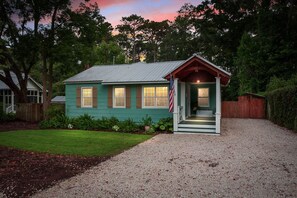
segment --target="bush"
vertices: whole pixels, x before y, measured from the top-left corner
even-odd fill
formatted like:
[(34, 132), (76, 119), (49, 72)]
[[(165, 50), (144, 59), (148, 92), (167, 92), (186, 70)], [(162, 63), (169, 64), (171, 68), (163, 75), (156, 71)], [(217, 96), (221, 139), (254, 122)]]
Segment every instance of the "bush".
[(142, 118), (142, 122), (143, 126), (151, 126), (153, 122), (152, 123), (152, 118), (150, 116), (146, 115), (146, 116)]
[(72, 124), (72, 120), (66, 116), (62, 114), (60, 115), (58, 115), (48, 120), (44, 120), (39, 123), (39, 127), (43, 129), (51, 128), (56, 129), (60, 128), (64, 129), (69, 127), (67, 126), (70, 124)]
[(15, 113), (6, 113), (2, 111), (0, 111), (0, 122), (3, 122), (12, 121), (16, 120), (16, 116)]
[(123, 121), (119, 122), (118, 127), (119, 125), (119, 131), (126, 132), (135, 132), (139, 130), (139, 126), (131, 119), (130, 118)]
[(100, 118), (102, 119), (97, 119), (94, 124), (94, 126), (96, 129), (103, 130), (108, 129), (106, 130), (111, 130), (113, 126), (118, 125), (119, 121), (116, 117), (111, 117), (109, 118), (105, 117)]
[(297, 131), (296, 123), (297, 117), (297, 86), (292, 86), (294, 87), (289, 87), (276, 90), (268, 93), (267, 96), (267, 101), (269, 109), (268, 116), (269, 119), (273, 122), (281, 126), (283, 126), (289, 129), (293, 129)]
[(58, 115), (65, 115), (65, 105), (63, 104), (51, 104), (46, 113), (49, 119), (56, 117)]
[(173, 130), (173, 119), (170, 117), (166, 118), (164, 118), (160, 119), (157, 123), (153, 125), (153, 129), (156, 131), (167, 132), (172, 132)]
[(95, 121), (92, 116), (88, 115), (89, 114), (86, 114), (82, 115), (78, 117), (73, 119), (73, 123), (72, 123), (74, 128), (82, 130), (90, 130), (95, 129), (96, 123), (95, 125)]

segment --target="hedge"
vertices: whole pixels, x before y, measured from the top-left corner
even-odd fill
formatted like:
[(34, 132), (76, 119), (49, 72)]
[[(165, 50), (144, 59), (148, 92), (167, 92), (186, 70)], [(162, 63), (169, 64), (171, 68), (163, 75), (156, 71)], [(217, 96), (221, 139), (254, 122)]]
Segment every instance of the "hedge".
[(286, 127), (286, 128), (295, 130), (297, 133), (297, 86), (293, 86), (295, 87), (288, 87), (276, 90), (268, 93), (267, 96), (267, 100), (268, 110), (267, 115), (268, 113), (268, 119), (277, 124)]

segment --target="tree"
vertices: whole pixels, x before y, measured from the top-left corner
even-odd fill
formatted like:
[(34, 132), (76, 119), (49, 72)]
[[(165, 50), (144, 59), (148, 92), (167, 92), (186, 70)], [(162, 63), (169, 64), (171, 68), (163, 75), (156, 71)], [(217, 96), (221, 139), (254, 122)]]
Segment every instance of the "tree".
[(167, 20), (160, 22), (151, 21), (147, 20), (144, 24), (142, 28), (143, 29), (144, 41), (144, 45), (146, 58), (146, 62), (156, 62), (159, 60), (160, 52), (160, 47), (165, 37), (169, 30), (169, 21)]
[(146, 21), (143, 17), (133, 14), (127, 17), (122, 17), (122, 21), (121, 19), (122, 24), (118, 25), (117, 25), (116, 29), (117, 29), (119, 33), (117, 36), (117, 40), (119, 44), (126, 52), (128, 57), (132, 59), (132, 62), (135, 62), (140, 59), (140, 55), (143, 50), (143, 25), (144, 25)]
[[(4, 82), (15, 94), (18, 102), (27, 102), (27, 83), (29, 74), (34, 65), (37, 63), (42, 39), (42, 34), (44, 29), (39, 28), (40, 22), (42, 18), (46, 18), (52, 14), (52, 1), (48, 1), (42, 0), (38, 1), (12, 0), (13, 1), (2, 0), (0, 6), (1, 19), (0, 24), (0, 63), (5, 75), (5, 76), (0, 75), (0, 80)], [(10, 71), (14, 72), (19, 82), (19, 87), (14, 83), (10, 74)], [(29, 23), (33, 22), (33, 27), (30, 27)]]

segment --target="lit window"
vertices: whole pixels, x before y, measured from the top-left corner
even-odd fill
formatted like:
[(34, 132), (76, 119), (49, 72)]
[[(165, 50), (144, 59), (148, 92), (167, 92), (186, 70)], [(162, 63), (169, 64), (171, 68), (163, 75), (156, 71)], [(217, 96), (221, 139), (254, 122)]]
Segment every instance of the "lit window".
[(113, 93), (114, 94), (113, 97), (113, 107), (120, 108), (118, 107), (122, 108), (125, 108), (125, 88), (123, 87), (115, 87)]
[(201, 107), (209, 107), (209, 89), (207, 88), (198, 88), (198, 106)]
[(166, 107), (164, 108), (168, 107), (168, 88), (167, 86), (165, 87), (144, 87), (143, 90), (143, 106), (146, 107)]
[(82, 88), (82, 107), (92, 107), (92, 88)]

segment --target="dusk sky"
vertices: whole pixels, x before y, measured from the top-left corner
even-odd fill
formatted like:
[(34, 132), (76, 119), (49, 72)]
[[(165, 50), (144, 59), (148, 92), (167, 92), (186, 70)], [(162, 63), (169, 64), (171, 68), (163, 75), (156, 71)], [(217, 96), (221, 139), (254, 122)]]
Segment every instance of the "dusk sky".
[[(129, 16), (132, 14), (136, 14), (141, 16), (147, 19), (156, 21), (160, 21), (168, 19), (169, 20), (174, 20), (174, 17), (177, 16), (177, 11), (186, 3), (190, 3), (194, 5), (198, 5), (202, 0), (90, 0), (91, 3), (97, 2), (100, 8), (101, 14), (106, 17), (107, 21), (113, 25), (113, 27), (119, 24), (122, 17), (125, 16)], [(80, 1), (81, 0), (77, 0), (76, 2)]]

